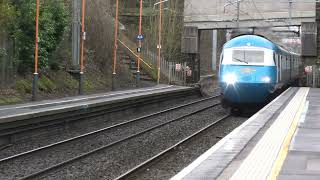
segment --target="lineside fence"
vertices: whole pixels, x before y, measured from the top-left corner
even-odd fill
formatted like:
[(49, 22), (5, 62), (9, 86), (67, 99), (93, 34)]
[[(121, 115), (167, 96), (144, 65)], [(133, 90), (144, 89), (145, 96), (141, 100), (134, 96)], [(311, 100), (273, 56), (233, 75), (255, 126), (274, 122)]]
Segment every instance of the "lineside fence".
[(315, 66), (308, 66), (306, 70), (307, 70), (306, 73), (306, 86), (310, 87), (319, 88), (320, 86), (320, 66), (313, 65)]
[[(187, 74), (185, 70), (187, 66), (187, 63), (183, 61), (177, 61), (173, 62), (171, 61), (167, 61), (164, 57), (160, 57), (160, 69), (162, 80), (167, 82), (171, 84), (181, 85), (185, 85), (186, 79), (186, 74)], [(147, 41), (145, 42), (144, 42), (142, 51), (141, 55), (142, 67), (155, 81), (157, 77), (157, 59), (156, 48), (153, 46)], [(126, 34), (124, 33), (120, 33), (120, 44), (123, 43), (130, 49), (129, 52), (135, 57), (137, 56), (135, 52), (135, 48), (136, 46), (134, 42), (130, 40)], [(180, 64), (178, 65), (182, 68), (179, 70), (176, 69), (176, 64)]]

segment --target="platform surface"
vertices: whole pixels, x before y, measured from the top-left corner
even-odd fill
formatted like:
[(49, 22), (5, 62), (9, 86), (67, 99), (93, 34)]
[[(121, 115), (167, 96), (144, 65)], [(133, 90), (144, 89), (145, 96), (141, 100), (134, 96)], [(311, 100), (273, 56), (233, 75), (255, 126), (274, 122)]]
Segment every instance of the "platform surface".
[(284, 162), (283, 166), (279, 175), (278, 179), (283, 180), (320, 180), (320, 89), (310, 89), (309, 93), (306, 100), (305, 106), (300, 119), (297, 129), (293, 138), (290, 145), (288, 154)]
[(248, 180), (270, 179), (293, 180), (308, 179), (312, 180), (316, 179), (320, 179), (320, 89), (304, 88), (290, 88), (280, 96), (273, 101), (220, 141), (210, 149), (172, 178), (172, 180), (182, 179), (193, 180), (219, 179)]
[(168, 85), (157, 85), (159, 86), (131, 90), (119, 91), (90, 95), (70, 97), (53, 100), (49, 100), (34, 102), (23, 104), (18, 105), (0, 106), (0, 124), (13, 121), (16, 121), (30, 117), (31, 118), (41, 114), (50, 115), (50, 113), (63, 112), (71, 110), (75, 110), (79, 108), (86, 108), (100, 104), (106, 104), (114, 102), (143, 97), (166, 93), (183, 90), (192, 89), (189, 87), (176, 86)]

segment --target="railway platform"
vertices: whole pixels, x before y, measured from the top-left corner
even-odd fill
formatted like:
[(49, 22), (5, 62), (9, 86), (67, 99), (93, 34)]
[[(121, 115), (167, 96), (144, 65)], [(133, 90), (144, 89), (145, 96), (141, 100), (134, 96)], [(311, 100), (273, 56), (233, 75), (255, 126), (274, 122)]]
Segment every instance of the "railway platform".
[(244, 179), (249, 180), (277, 179), (284, 180), (313, 180), (320, 179), (320, 89), (301, 87), (303, 88), (290, 88), (250, 118), (244, 123), (221, 140), (211, 148), (173, 177), (172, 176), (171, 180), (185, 179), (183, 180), (193, 180), (216, 179), (221, 180), (225, 179), (240, 180)]
[(167, 100), (168, 98), (173, 100), (181, 97), (185, 97), (189, 94), (195, 94), (199, 91), (197, 88), (168, 85), (157, 85), (159, 86), (137, 89), (112, 92), (90, 95), (78, 96), (58, 99), (56, 100), (49, 100), (34, 102), (18, 105), (0, 106), (0, 145), (1, 143), (1, 137), (15, 133), (17, 129), (21, 130), (21, 126), (23, 129), (34, 128), (42, 125), (46, 126), (51, 123), (57, 123), (60, 121), (71, 121), (86, 117), (87, 116), (94, 116), (94, 114), (103, 114), (117, 110), (132, 108), (142, 105), (155, 103)]

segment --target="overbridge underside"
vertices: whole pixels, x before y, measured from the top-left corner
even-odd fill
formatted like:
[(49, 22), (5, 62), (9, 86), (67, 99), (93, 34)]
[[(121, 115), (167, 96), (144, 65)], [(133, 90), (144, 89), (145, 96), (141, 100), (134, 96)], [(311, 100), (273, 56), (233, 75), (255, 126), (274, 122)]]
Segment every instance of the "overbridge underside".
[(192, 19), (191, 21), (185, 20), (185, 26), (194, 26), (199, 28), (197, 29), (224, 29), (243, 28), (252, 28), (271, 27), (275, 27), (296, 26), (300, 26), (302, 22), (315, 22), (315, 17), (307, 17), (303, 18), (294, 18), (290, 20), (282, 18), (270, 19), (266, 21), (265, 19), (257, 19), (251, 20), (253, 19), (246, 19), (248, 20), (243, 19), (239, 21), (239, 25), (238, 27), (237, 22), (228, 20), (219, 20), (211, 19), (213, 20), (208, 19), (204, 20), (199, 19), (199, 20)]
[(223, 29), (251, 27), (268, 27), (291, 26), (300, 26), (302, 22), (315, 22), (315, 0), (296, 0), (292, 1), (288, 0), (240, 0), (238, 5), (238, 0), (185, 0), (184, 18), (185, 26), (195, 26), (201, 29)]

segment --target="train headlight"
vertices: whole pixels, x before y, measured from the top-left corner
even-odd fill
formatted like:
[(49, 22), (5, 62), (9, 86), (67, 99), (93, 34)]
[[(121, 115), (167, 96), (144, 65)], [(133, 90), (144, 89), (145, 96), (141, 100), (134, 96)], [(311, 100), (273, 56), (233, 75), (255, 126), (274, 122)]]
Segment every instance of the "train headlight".
[(237, 76), (233, 73), (229, 73), (231, 74), (227, 74), (223, 77), (223, 81), (227, 83), (227, 85), (234, 85), (237, 81)]
[(261, 80), (266, 83), (270, 83), (271, 82), (271, 78), (268, 76), (266, 76), (261, 79)]

